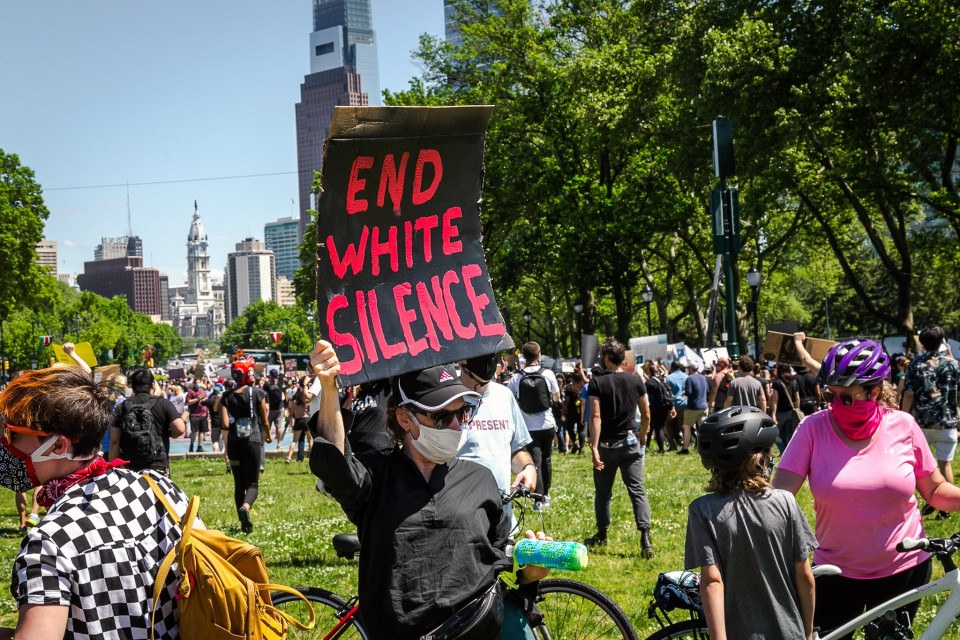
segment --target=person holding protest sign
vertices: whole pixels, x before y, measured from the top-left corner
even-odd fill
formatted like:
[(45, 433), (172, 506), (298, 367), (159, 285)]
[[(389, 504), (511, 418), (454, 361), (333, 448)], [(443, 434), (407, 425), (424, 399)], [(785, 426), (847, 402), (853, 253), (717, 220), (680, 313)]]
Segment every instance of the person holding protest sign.
[[(310, 466), (358, 529), (364, 550), (360, 558), (358, 594), (364, 627), (371, 640), (418, 638), (445, 622), (478, 596), (498, 588), (497, 573), (510, 570), (513, 561), (503, 551), (509, 541), (510, 523), (502, 507), (496, 480), (485, 466), (454, 458), (464, 434), (461, 427), (472, 419), (480, 395), (461, 384), (453, 366), (437, 366), (396, 376), (388, 406), (388, 428), (400, 447), (390, 452), (370, 451), (355, 455), (350, 448), (343, 425), (336, 380), (341, 365), (330, 343), (319, 341), (311, 354), (311, 363), (323, 387), (318, 423), (320, 434), (311, 450)], [(529, 633), (528, 625), (510, 596), (504, 597), (504, 614), (501, 620), (484, 620), (494, 628), (485, 637), (498, 638), (506, 625), (517, 624), (519, 633)], [(532, 584), (546, 575), (547, 570), (531, 566), (518, 571), (520, 585)]]

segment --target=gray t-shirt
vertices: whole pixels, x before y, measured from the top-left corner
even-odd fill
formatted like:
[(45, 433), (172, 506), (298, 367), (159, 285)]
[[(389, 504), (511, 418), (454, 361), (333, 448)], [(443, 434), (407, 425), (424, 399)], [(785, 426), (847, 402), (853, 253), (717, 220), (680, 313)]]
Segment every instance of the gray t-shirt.
[(732, 399), (732, 406), (740, 405), (761, 408), (760, 400), (764, 393), (763, 387), (762, 383), (753, 376), (749, 375), (738, 375), (731, 381), (727, 396)]
[(795, 564), (807, 557), (818, 544), (793, 495), (785, 490), (769, 489), (760, 493), (736, 491), (723, 495), (710, 493), (697, 499), (689, 506), (684, 566), (690, 568), (716, 564), (724, 580), (724, 607), (727, 636), (741, 640), (801, 640), (805, 637), (795, 584)]

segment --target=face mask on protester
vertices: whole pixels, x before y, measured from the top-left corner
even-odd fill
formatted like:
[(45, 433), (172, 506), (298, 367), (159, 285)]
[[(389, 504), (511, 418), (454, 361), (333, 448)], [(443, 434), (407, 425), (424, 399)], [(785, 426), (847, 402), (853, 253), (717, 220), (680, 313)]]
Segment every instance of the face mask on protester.
[(834, 421), (843, 434), (852, 440), (863, 440), (871, 437), (877, 430), (882, 420), (882, 413), (878, 402), (874, 400), (854, 400), (851, 405), (844, 404), (839, 397), (835, 397), (831, 403), (830, 408)]
[(411, 434), (412, 445), (423, 456), (435, 464), (444, 464), (450, 461), (459, 450), (466, 435), (465, 431), (456, 431), (452, 429), (439, 429), (422, 425), (411, 410), (407, 413), (420, 429), (420, 436), (414, 440)]

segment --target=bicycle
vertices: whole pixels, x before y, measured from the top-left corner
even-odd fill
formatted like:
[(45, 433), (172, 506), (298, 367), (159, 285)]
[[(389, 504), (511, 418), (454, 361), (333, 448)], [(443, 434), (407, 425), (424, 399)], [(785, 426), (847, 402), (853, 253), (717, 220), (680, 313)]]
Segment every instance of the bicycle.
[[(616, 603), (600, 591), (582, 582), (561, 578), (553, 578), (540, 581), (531, 629), (536, 640), (597, 640), (610, 639), (637, 640), (637, 636), (629, 619)], [(312, 631), (288, 630), (288, 639), (293, 640), (322, 639), (368, 640), (359, 613), (359, 602), (356, 596), (346, 599), (324, 589), (312, 587), (296, 587), (315, 606), (317, 622)], [(520, 486), (504, 498), (504, 503), (513, 502), (519, 526), (525, 521), (526, 509), (519, 499), (533, 501), (541, 497)], [(334, 537), (334, 547), (339, 557), (352, 558), (360, 551), (359, 541), (352, 534), (341, 534)], [(305, 605), (292, 594), (273, 593), (273, 605), (292, 615), (300, 614)]]
[[(869, 610), (826, 635), (814, 634), (814, 640), (837, 640), (860, 629), (866, 638), (880, 640), (941, 640), (960, 616), (960, 574), (952, 556), (960, 547), (960, 532), (948, 538), (926, 538), (918, 539), (906, 538), (896, 546), (899, 552), (920, 549), (931, 552), (943, 566), (944, 576), (921, 587), (909, 590)], [(689, 620), (668, 624), (647, 638), (647, 640), (693, 639), (708, 638), (706, 622), (702, 615), (702, 609), (691, 610)], [(950, 593), (925, 629), (918, 637), (911, 629), (911, 622), (906, 614), (897, 610), (926, 597), (945, 592)], [(839, 572), (838, 568), (828, 565), (814, 566), (814, 576)], [(652, 603), (648, 616), (655, 617), (651, 613), (659, 605)]]

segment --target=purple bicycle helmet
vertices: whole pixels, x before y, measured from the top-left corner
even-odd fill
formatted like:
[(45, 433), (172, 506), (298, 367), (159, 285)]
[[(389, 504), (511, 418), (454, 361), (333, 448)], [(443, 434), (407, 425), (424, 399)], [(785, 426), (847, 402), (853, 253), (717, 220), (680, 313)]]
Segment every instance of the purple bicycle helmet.
[(890, 374), (890, 358), (884, 353), (882, 345), (870, 339), (855, 338), (846, 340), (832, 347), (823, 361), (817, 379), (819, 385), (848, 387), (857, 385), (874, 386), (881, 384)]

